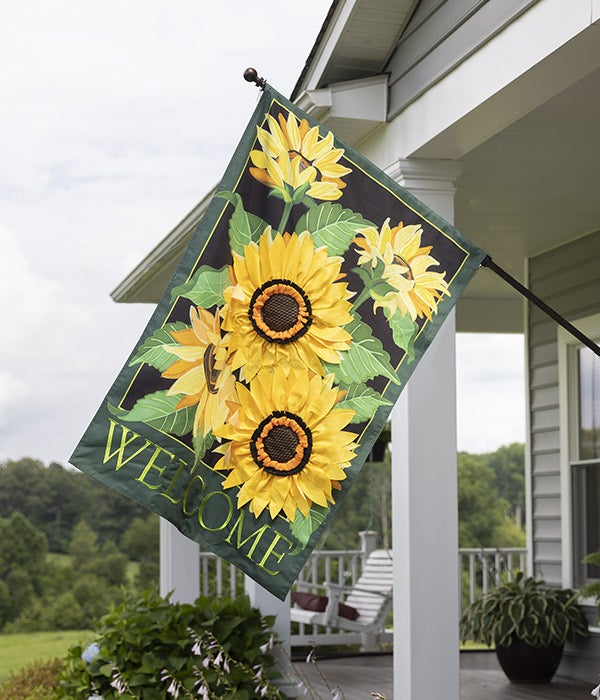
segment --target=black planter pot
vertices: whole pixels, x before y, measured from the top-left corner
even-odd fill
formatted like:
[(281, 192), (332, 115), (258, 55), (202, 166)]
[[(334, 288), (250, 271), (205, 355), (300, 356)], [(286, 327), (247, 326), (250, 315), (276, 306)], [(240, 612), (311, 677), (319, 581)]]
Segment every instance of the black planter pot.
[(550, 682), (558, 667), (562, 658), (563, 646), (553, 646), (542, 648), (532, 647), (515, 638), (510, 646), (496, 646), (496, 654), (501, 667), (511, 682), (516, 683), (546, 683)]

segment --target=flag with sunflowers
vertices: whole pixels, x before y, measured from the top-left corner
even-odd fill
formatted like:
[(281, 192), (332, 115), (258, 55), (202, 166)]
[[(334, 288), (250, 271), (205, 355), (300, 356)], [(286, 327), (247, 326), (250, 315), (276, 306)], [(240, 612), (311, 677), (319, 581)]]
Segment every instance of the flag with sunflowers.
[(486, 254), (394, 181), (267, 85), (221, 182), (145, 332), (73, 454), (72, 464), (163, 516), (194, 541), (232, 562), (276, 595), (283, 599), (366, 459), (397, 398), (433, 337)]

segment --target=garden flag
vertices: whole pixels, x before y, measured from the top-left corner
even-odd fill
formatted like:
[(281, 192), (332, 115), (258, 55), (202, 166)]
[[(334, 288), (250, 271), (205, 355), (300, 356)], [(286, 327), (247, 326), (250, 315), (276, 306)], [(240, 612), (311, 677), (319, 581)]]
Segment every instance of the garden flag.
[(188, 537), (231, 562), (281, 599), (285, 598), (298, 573), (351, 486), (416, 365), (485, 255), (451, 226), (367, 160), (267, 85), (253, 116), (175, 274), (141, 338), (70, 459), (73, 465), (166, 518)]

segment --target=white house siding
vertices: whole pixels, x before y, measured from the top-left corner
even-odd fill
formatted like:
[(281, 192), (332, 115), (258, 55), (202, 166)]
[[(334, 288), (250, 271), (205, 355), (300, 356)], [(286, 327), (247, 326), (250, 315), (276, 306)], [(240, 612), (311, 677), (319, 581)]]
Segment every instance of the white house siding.
[[(561, 585), (563, 581), (563, 552), (570, 552), (570, 547), (562, 547), (560, 453), (557, 324), (538, 308), (530, 305), (528, 325), (530, 420), (531, 499), (533, 559), (534, 573), (552, 584)], [(596, 232), (529, 259), (529, 287), (533, 292), (575, 325), (578, 319), (600, 312), (600, 232)], [(594, 634), (589, 638), (567, 647), (559, 673), (595, 684), (600, 668), (600, 636)], [(594, 619), (595, 609), (589, 608), (590, 621)]]
[(390, 73), (389, 118), (393, 117), (506, 26), (520, 14), (534, 4), (538, 0), (421, 0), (402, 35), (386, 69)]

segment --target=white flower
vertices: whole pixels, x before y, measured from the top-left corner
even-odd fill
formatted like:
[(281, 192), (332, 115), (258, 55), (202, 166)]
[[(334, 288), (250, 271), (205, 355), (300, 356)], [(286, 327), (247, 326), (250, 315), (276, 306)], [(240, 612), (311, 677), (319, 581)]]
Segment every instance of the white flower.
[(171, 683), (167, 689), (167, 692), (176, 699), (179, 697), (179, 688), (177, 683), (175, 679), (173, 679)]
[(272, 650), (274, 643), (274, 636), (272, 635), (271, 634), (267, 642), (259, 647), (260, 651), (265, 655), (268, 651)]
[(591, 695), (597, 698), (600, 698), (600, 685), (598, 685), (591, 691)]
[(299, 690), (304, 696), (308, 696), (308, 690), (305, 684), (301, 679), (296, 685), (297, 690)]

